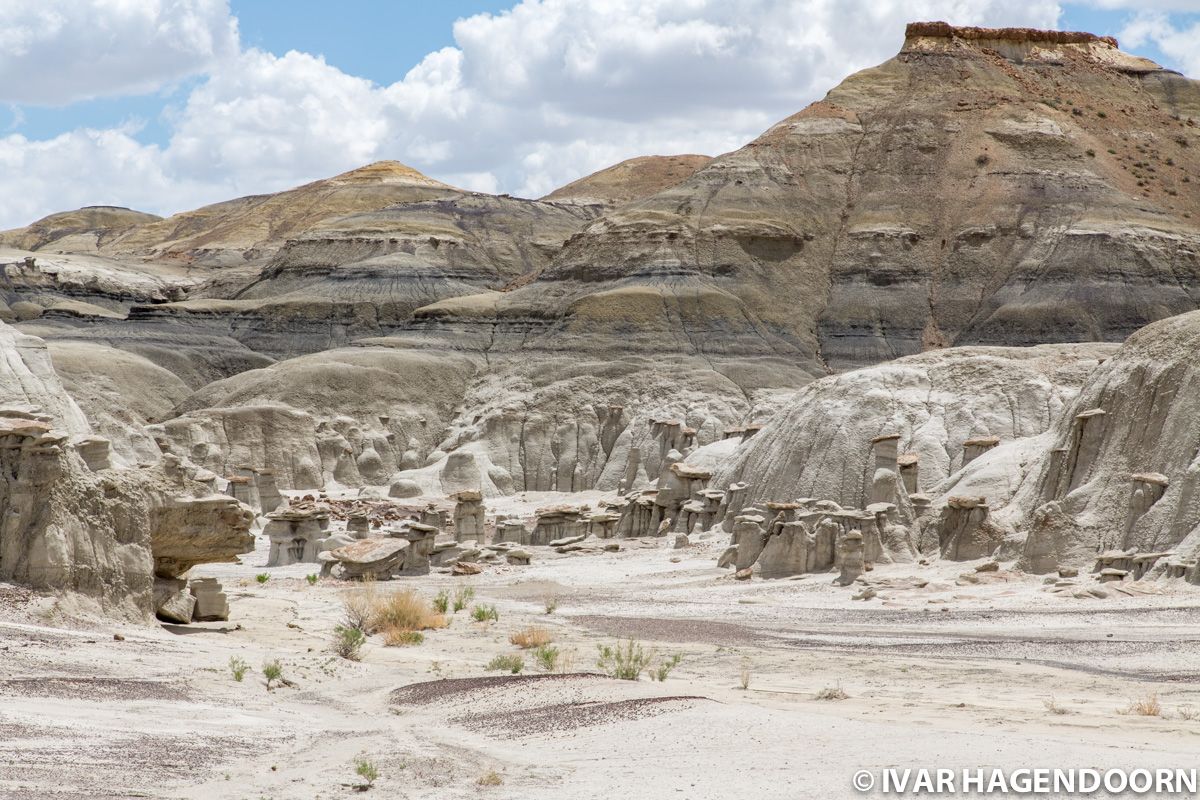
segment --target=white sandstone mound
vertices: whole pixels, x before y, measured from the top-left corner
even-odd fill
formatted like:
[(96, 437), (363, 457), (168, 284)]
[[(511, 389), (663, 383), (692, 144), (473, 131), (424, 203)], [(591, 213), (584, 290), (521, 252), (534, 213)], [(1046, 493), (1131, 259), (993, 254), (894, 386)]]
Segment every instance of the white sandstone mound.
[(962, 466), (966, 457), (981, 445), (967, 444), (992, 437), (1004, 442), (1037, 435), (1048, 429), (1071, 402), (1088, 375), (1117, 346), (1102, 344), (1044, 345), (1028, 348), (974, 347), (937, 350), (819, 380), (805, 387), (716, 474), (713, 484), (719, 488), (738, 481), (750, 483), (750, 499), (780, 501), (809, 496), (851, 506), (865, 504), (874, 474), (871, 439), (883, 435), (898, 435), (898, 456), (912, 476), (908, 494), (927, 492)]

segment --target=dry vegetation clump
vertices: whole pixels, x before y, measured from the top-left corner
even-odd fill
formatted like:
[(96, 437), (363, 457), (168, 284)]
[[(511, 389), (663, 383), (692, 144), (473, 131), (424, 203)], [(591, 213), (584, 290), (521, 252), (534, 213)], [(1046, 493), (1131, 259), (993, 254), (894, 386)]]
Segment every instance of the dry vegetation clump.
[(509, 637), (512, 644), (525, 649), (539, 648), (552, 642), (553, 638), (551, 634), (546, 628), (530, 626), (513, 633)]
[(483, 775), (478, 779), (477, 784), (482, 787), (491, 787), (498, 786), (503, 784), (503, 777), (493, 769)]
[(387, 593), (379, 592), (373, 584), (368, 584), (360, 588), (349, 592), (343, 597), (344, 613), (344, 623), (342, 627), (360, 630), (365, 634), (383, 633), (387, 646), (419, 643), (423, 637), (410, 636), (420, 631), (446, 627), (448, 623), (445, 617), (437, 611), (431, 603), (411, 589)]
[(845, 692), (839, 684), (832, 687), (826, 687), (817, 692), (815, 699), (827, 701), (838, 701), (848, 699), (849, 695)]
[(1141, 698), (1136, 698), (1124, 709), (1118, 712), (1127, 715), (1160, 717), (1162, 714), (1162, 708), (1157, 693), (1151, 693)]

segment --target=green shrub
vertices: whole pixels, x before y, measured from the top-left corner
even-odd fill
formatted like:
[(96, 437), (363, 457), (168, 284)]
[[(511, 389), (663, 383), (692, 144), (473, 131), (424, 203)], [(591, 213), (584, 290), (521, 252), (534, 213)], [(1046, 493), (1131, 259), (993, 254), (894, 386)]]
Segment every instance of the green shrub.
[(675, 654), (670, 658), (665, 660), (656, 667), (651, 670), (650, 674), (652, 679), (661, 682), (665, 681), (673, 669), (682, 661), (682, 654)]
[(521, 672), (524, 666), (523, 658), (517, 654), (502, 654), (494, 657), (488, 664), (486, 668), (490, 671), (506, 671), (516, 675)]
[(558, 663), (559, 649), (548, 644), (538, 647), (534, 652), (534, 656), (540, 668), (545, 671), (550, 672), (554, 670)]
[(270, 574), (266, 573), (261, 573), (256, 575), (256, 581), (260, 584), (265, 584), (270, 578)]
[(498, 611), (494, 605), (478, 605), (473, 609), (472, 618), (477, 622), (498, 621), (499, 617)]
[(272, 683), (276, 681), (282, 682), (284, 680), (283, 675), (282, 666), (278, 660), (264, 662), (262, 668), (262, 672), (266, 680), (266, 686), (269, 692), (272, 687)]
[(356, 627), (337, 625), (334, 630), (334, 638), (332, 644), (332, 650), (339, 656), (348, 660), (357, 661), (361, 660), (361, 650), (366, 641), (366, 636), (362, 630)]
[(434, 609), (440, 614), (446, 614), (450, 606), (450, 597), (448, 591), (444, 589), (437, 594), (432, 602)]
[(648, 667), (653, 657), (653, 653), (646, 653), (640, 643), (630, 639), (623, 646), (619, 643), (614, 646), (606, 645), (598, 645), (600, 656), (597, 663), (598, 667), (611, 677), (624, 680), (638, 680), (643, 670)]
[(459, 587), (455, 592), (453, 598), (453, 613), (457, 613), (466, 608), (475, 595), (475, 590), (471, 587)]
[(246, 673), (249, 671), (249, 665), (242, 659), (233, 655), (229, 660), (229, 668), (233, 677), (236, 682), (242, 682)]
[(379, 776), (378, 770), (373, 763), (366, 759), (361, 757), (355, 760), (355, 771), (356, 775), (362, 778), (365, 783), (360, 787), (364, 790), (368, 790), (372, 787)]
[(306, 580), (309, 585), (315, 585), (319, 580), (319, 575), (315, 573), (306, 576)]

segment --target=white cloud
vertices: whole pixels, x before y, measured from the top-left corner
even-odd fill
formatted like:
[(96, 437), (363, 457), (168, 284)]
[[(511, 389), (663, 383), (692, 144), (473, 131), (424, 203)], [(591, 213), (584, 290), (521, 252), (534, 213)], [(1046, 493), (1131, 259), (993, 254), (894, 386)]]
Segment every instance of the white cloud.
[(1166, 14), (1159, 12), (1142, 12), (1127, 24), (1118, 37), (1125, 47), (1138, 47), (1150, 42), (1156, 44), (1163, 54), (1169, 58), (1174, 66), (1188, 75), (1200, 75), (1200, 49), (1197, 45), (1200, 40), (1200, 22), (1177, 28)]
[[(399, 159), (442, 180), (471, 189), (535, 196), (623, 158), (653, 153), (720, 153), (735, 149), (779, 120), (818, 98), (851, 72), (883, 61), (898, 52), (908, 20), (941, 19), (957, 24), (1054, 27), (1060, 18), (1059, 0), (525, 0), (506, 13), (461, 19), (454, 28), (456, 46), (432, 52), (396, 83), (382, 87), (342, 72), (317, 57), (292, 51), (280, 57), (255, 50), (225, 53), (215, 32), (208, 47), (193, 48), (208, 76), (168, 118), (171, 140), (162, 148), (139, 144), (130, 131), (81, 131), (37, 143), (14, 135), (0, 141), (0, 172), (8, 174), (16, 163), (23, 174), (0, 197), (0, 228), (26, 223), (41, 214), (86, 203), (113, 202), (163, 213), (246, 193), (273, 191), (383, 158)], [(225, 3), (92, 0), (93, 8), (154, 7), (160, 16), (187, 6), (196, 20), (220, 20)], [(1165, 16), (1144, 16), (1143, 36), (1184, 60), (1187, 31), (1175, 31)], [(90, 84), (52, 66), (62, 95)], [(160, 79), (169, 72), (153, 54), (144, 56)], [(198, 22), (188, 30), (227, 30)]]
[(183, 77), (205, 71), (222, 58), (238, 52), (237, 26), (225, 0), (3, 0), (0, 4), (0, 31), (4, 32), (0, 52), (0, 101), (41, 105), (58, 105), (99, 96), (152, 91)]

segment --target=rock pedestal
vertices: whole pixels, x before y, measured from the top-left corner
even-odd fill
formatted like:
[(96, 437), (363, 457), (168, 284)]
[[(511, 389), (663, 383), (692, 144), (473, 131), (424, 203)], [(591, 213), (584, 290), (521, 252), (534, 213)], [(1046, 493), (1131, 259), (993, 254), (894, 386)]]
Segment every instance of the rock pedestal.
[(194, 578), (188, 582), (188, 588), (195, 600), (192, 621), (223, 621), (229, 619), (229, 606), (227, 598), (223, 592), (221, 584), (214, 578)]
[(284, 566), (296, 563), (317, 563), (322, 541), (328, 537), (326, 531), (330, 514), (325, 508), (308, 510), (282, 509), (267, 515), (268, 522), (263, 529), (271, 544), (267, 567)]
[(839, 543), (839, 556), (841, 571), (835, 582), (843, 586), (851, 585), (862, 574), (864, 566), (863, 549), (863, 536), (861, 531), (853, 530), (843, 536)]
[(381, 538), (358, 541), (331, 551), (324, 555), (341, 567), (341, 577), (350, 580), (360, 580), (364, 579), (385, 580), (390, 579), (393, 573), (402, 569), (409, 544), (408, 540), (393, 538)]
[(458, 541), (475, 541), (481, 544), (485, 543), (485, 512), (482, 500), (482, 493), (474, 490), (464, 490), (453, 494), (449, 497), (456, 502), (453, 514), (455, 536)]
[(431, 558), (437, 533), (437, 529), (431, 526), (416, 522), (410, 522), (406, 528), (394, 535), (404, 539), (410, 543), (406, 554), (403, 569), (404, 574), (425, 574), (429, 572), (431, 564)]

